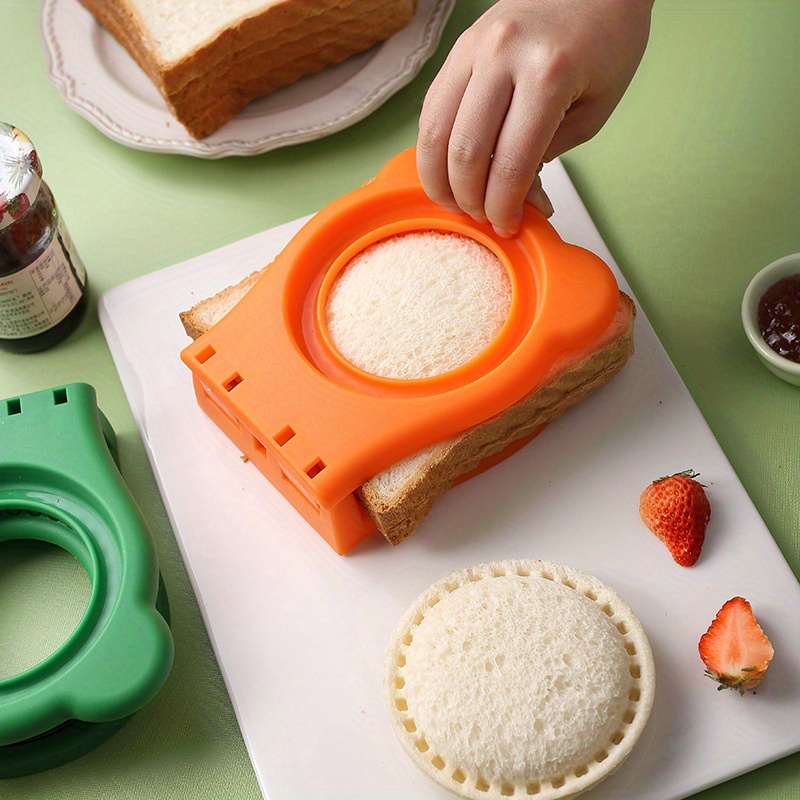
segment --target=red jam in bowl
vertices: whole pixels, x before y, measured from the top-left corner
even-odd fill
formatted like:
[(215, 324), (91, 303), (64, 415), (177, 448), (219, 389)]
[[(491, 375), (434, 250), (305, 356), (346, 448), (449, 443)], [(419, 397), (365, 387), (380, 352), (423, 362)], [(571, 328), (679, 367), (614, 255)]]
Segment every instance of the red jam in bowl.
[(760, 332), (768, 346), (780, 355), (800, 364), (800, 273), (783, 277), (768, 288), (759, 301), (757, 314)]

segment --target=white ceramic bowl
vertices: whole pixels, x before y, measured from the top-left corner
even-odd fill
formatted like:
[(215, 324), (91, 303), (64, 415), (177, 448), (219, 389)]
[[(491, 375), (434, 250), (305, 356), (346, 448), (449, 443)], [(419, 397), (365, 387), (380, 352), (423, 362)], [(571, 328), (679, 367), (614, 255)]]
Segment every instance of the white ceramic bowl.
[(741, 313), (744, 330), (749, 340), (767, 369), (790, 384), (800, 386), (800, 364), (780, 355), (767, 345), (760, 332), (757, 317), (758, 303), (765, 291), (776, 282), (786, 276), (800, 273), (800, 253), (795, 253), (776, 260), (757, 273), (751, 281), (744, 294)]

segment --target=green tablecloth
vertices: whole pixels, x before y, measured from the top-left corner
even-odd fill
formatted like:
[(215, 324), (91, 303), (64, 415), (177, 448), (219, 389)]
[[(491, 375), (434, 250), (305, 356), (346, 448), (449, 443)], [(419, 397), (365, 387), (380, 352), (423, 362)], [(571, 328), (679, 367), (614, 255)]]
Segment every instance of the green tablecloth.
[[(800, 390), (778, 381), (761, 366), (743, 336), (739, 320), (740, 298), (751, 275), (767, 262), (800, 249), (800, 9), (797, 0), (658, 0), (648, 53), (627, 95), (601, 134), (563, 159), (591, 214), (676, 366), (793, 569), (800, 576)], [(112, 142), (64, 105), (48, 77), (37, 34), (38, 5), (30, 0), (1, 0), (0, 51), (3, 60), (0, 118), (21, 127), (35, 142), (51, 186), (91, 275), (93, 302), (88, 317), (73, 337), (50, 352), (27, 356), (0, 355), (0, 398), (74, 381), (91, 382), (120, 440), (123, 471), (153, 530), (171, 600), (176, 651), (174, 670), (161, 694), (112, 739), (79, 761), (45, 774), (0, 783), (0, 798), (138, 798), (245, 799), (259, 797), (256, 781), (140, 439), (97, 320), (95, 299), (106, 289), (315, 210), (369, 178), (393, 154), (414, 143), (418, 114), (425, 90), (454, 39), (489, 4), (484, 0), (460, 0), (437, 52), (415, 80), (364, 121), (329, 138), (253, 157), (213, 161), (135, 151)], [(51, 650), (77, 620), (88, 596), (88, 582), (72, 558), (52, 548), (5, 544), (0, 549), (0, 676), (12, 674)], [(706, 798), (800, 798), (800, 755), (793, 755), (703, 793)]]

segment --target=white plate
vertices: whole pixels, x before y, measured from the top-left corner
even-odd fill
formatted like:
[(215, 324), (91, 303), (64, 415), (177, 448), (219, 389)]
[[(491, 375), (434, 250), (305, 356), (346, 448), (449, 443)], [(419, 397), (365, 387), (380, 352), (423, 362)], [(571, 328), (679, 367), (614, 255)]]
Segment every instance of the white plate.
[[(622, 768), (592, 791), (593, 800), (675, 800), (800, 749), (800, 636), (800, 587), (641, 311), (636, 322), (636, 354), (613, 382), (547, 428), (534, 442), (500, 465), (445, 494), (414, 535), (394, 549), (377, 535), (344, 557), (337, 556), (195, 406), (189, 374), (177, 355), (187, 343), (177, 313), (271, 260), (300, 225), (298, 220), (116, 288), (101, 297), (101, 322), (161, 488), (264, 795), (271, 800), (443, 800), (453, 796), (426, 777), (407, 758), (389, 725), (381, 684), (383, 651), (400, 616), (422, 590), (454, 569), (494, 559), (530, 557), (564, 562), (595, 575), (617, 590), (643, 622), (655, 653), (658, 689), (652, 716), (642, 739)], [(777, 651), (769, 675), (756, 695), (721, 692), (704, 675), (696, 644), (723, 603), (739, 593), (749, 599)], [(689, 467), (701, 471), (714, 510), (702, 556), (693, 568), (680, 568), (638, 518), (638, 496), (651, 479)], [(564, 238), (589, 248), (613, 265), (612, 259), (561, 165), (547, 165), (543, 180), (558, 212), (553, 222)]]
[(204, 140), (195, 140), (171, 114), (157, 89), (133, 59), (77, 0), (43, 0), (40, 16), (40, 36), (50, 75), (66, 103), (110, 138), (137, 149), (184, 154), (207, 158), (256, 154), (284, 146), (320, 138), (341, 130), (366, 117), (412, 79), (434, 51), (456, 0), (419, 0), (417, 11), (409, 25), (380, 45), (253, 102), (222, 128)]

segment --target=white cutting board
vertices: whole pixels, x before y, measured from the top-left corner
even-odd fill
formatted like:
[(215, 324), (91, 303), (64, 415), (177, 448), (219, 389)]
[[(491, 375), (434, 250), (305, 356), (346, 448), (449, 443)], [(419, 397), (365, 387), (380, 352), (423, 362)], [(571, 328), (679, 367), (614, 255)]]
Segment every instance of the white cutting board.
[[(658, 686), (653, 715), (641, 741), (622, 768), (593, 791), (592, 800), (679, 798), (800, 749), (800, 587), (642, 313), (636, 321), (636, 354), (613, 382), (546, 429), (534, 442), (500, 465), (447, 493), (413, 536), (395, 549), (376, 535), (345, 557), (337, 556), (195, 405), (189, 372), (179, 360), (179, 351), (188, 343), (177, 314), (270, 261), (304, 221), (298, 220), (115, 288), (100, 298), (101, 322), (155, 472), (264, 796), (270, 800), (443, 800), (452, 796), (411, 765), (389, 726), (381, 685), (384, 648), (400, 615), (428, 585), (453, 570), (492, 559), (537, 558), (564, 562), (595, 575), (618, 591), (642, 620), (655, 654)], [(721, 605), (735, 594), (748, 598), (777, 651), (767, 680), (755, 696), (719, 691), (704, 675), (696, 644)], [(688, 468), (700, 471), (714, 509), (701, 559), (693, 568), (680, 568), (638, 518), (638, 495), (653, 478)], [(558, 212), (553, 221), (563, 238), (593, 250), (615, 268), (622, 288), (630, 292), (560, 162), (546, 166), (543, 180)]]

